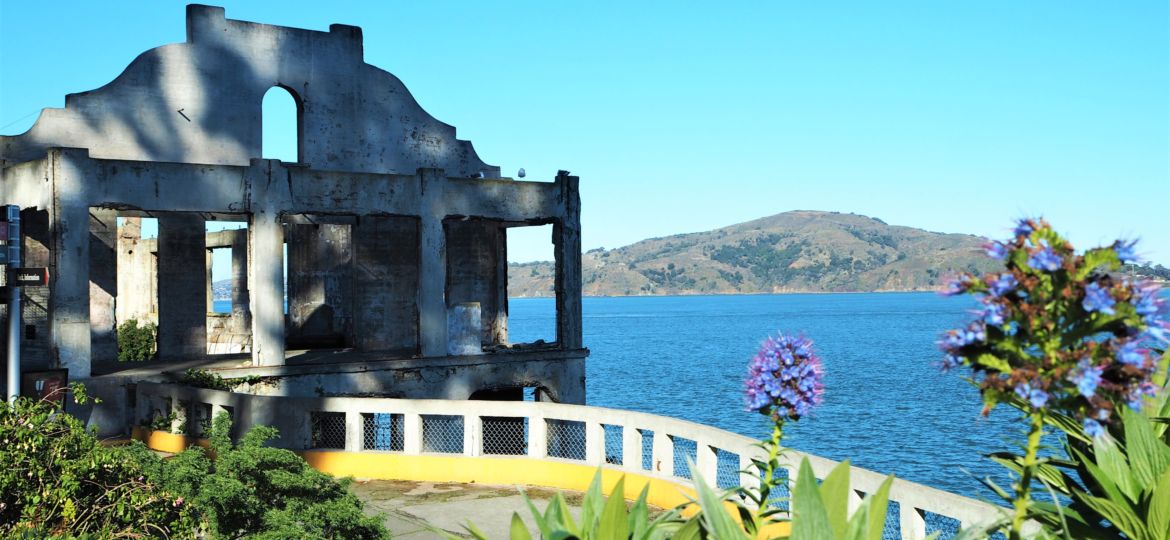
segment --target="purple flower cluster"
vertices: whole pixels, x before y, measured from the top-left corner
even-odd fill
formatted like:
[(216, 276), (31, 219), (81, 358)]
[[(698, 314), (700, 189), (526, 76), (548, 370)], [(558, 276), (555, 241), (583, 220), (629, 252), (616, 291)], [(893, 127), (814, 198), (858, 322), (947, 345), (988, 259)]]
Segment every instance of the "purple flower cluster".
[(812, 407), (820, 403), (823, 391), (821, 362), (812, 349), (812, 342), (804, 337), (793, 337), (779, 334), (767, 339), (749, 364), (748, 377), (745, 382), (747, 406), (749, 410), (769, 415), (776, 421), (789, 419), (796, 420), (808, 414)]
[(982, 304), (976, 319), (964, 328), (948, 331), (938, 343), (945, 354), (941, 366), (945, 371), (963, 365), (971, 367), (988, 403), (1016, 401), (1017, 406), (1034, 410), (1054, 409), (1078, 417), (1089, 436), (1101, 436), (1120, 404), (1136, 409), (1158, 389), (1151, 380), (1157, 367), (1149, 342), (1167, 342), (1170, 326), (1163, 318), (1166, 309), (1157, 284), (1131, 281), (1116, 274), (1122, 265), (1136, 261), (1135, 242), (1116, 242), (1110, 246), (1087, 251), (1082, 257), (1043, 220), (1023, 220), (1016, 225), (1013, 239), (984, 246), (989, 256), (1004, 262), (1005, 271), (980, 277), (966, 273), (951, 283), (943, 293), (950, 295), (964, 293), (977, 296)]

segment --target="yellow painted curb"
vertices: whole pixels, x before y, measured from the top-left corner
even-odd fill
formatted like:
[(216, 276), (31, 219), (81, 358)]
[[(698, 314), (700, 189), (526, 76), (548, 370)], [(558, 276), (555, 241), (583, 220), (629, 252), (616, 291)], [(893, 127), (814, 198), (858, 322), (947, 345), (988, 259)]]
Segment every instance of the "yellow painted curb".
[[(338, 451), (297, 451), (311, 467), (334, 476), (348, 476), (369, 479), (535, 486), (584, 492), (588, 489), (596, 473), (600, 470), (603, 493), (611, 493), (620, 478), (625, 477), (625, 500), (635, 500), (648, 485), (647, 503), (662, 508), (673, 508), (685, 504), (697, 496), (693, 490), (670, 481), (629, 472), (562, 461), (499, 457), (468, 457), (460, 455), (411, 455), (368, 452), (358, 453)], [(155, 450), (176, 453), (195, 443), (207, 448), (207, 440), (135, 427), (131, 436)], [(765, 528), (760, 538), (786, 537), (790, 531), (789, 523), (778, 523)], [(698, 512), (697, 505), (689, 504), (682, 512), (685, 517)]]

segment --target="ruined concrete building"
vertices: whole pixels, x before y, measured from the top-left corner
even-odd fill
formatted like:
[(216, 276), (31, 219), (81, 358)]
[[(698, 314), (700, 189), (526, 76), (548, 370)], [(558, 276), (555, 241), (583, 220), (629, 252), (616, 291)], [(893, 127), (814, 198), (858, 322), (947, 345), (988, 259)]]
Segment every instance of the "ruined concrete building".
[[(322, 32), (226, 19), (223, 8), (191, 4), (187, 9), (187, 42), (161, 46), (141, 54), (111, 83), (92, 91), (68, 95), (63, 109), (46, 109), (26, 134), (0, 137), (0, 191), (4, 202), (21, 206), (26, 266), (49, 267), (51, 286), (25, 289), (23, 369), (68, 368), (70, 380), (104, 381), (118, 387), (186, 366), (220, 366), (222, 376), (266, 376), (268, 392), (296, 395), (376, 395), (417, 398), (516, 398), (521, 388), (538, 388), (545, 399), (583, 404), (585, 350), (582, 345), (579, 179), (561, 172), (552, 183), (501, 179), (499, 168), (483, 163), (468, 141), (457, 140), (454, 128), (428, 115), (396, 76), (364, 62), (361, 28), (337, 24)], [(508, 343), (507, 228), (551, 224), (556, 264), (556, 341), (519, 346)], [(298, 162), (261, 159), (262, 100), (268, 91), (287, 91), (297, 103)], [(157, 321), (159, 361), (132, 367), (116, 363), (116, 325), (129, 318)], [(232, 249), (232, 315), (210, 315), (208, 250), (223, 247)], [(456, 350), (448, 331), (449, 318), (473, 311), (479, 305), (479, 343), (469, 355)], [(247, 222), (247, 229), (208, 233), (204, 224), (210, 220)], [(158, 238), (141, 238), (140, 219), (157, 218)], [(208, 352), (248, 352), (229, 367)], [(282, 275), (287, 247), (287, 291)]]

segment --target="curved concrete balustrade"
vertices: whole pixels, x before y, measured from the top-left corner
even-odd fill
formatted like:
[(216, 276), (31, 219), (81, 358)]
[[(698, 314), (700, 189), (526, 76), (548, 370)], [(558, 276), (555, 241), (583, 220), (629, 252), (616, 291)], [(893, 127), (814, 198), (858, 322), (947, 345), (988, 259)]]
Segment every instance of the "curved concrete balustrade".
[[(737, 472), (750, 466), (752, 457), (764, 457), (755, 439), (684, 420), (630, 411), (559, 403), (388, 399), (351, 397), (302, 398), (254, 395), (155, 383), (139, 383), (137, 391), (137, 420), (144, 423), (169, 415), (173, 431), (199, 437), (212, 416), (226, 410), (233, 418), (233, 432), (239, 434), (256, 425), (272, 425), (281, 431), (274, 445), (302, 452), (308, 462), (327, 473), (369, 478), (542, 485), (570, 489), (584, 489), (600, 466), (607, 487), (623, 474), (627, 476), (627, 498), (634, 498), (643, 485), (651, 486), (651, 503), (667, 507), (684, 502), (693, 491), (687, 460), (708, 484), (726, 488), (752, 479)], [(963, 527), (991, 522), (1004, 515), (1004, 508), (896, 478), (890, 490), (890, 500), (898, 503), (901, 538), (914, 539), (927, 536), (927, 514), (937, 514), (958, 522)], [(864, 494), (876, 491), (886, 476), (853, 466), (850, 473), (853, 505), (859, 504)], [(817, 477), (822, 479), (838, 462), (789, 450), (783, 459), (791, 482), (802, 458), (808, 458)], [(156, 435), (151, 444), (173, 451), (186, 442), (179, 438)]]

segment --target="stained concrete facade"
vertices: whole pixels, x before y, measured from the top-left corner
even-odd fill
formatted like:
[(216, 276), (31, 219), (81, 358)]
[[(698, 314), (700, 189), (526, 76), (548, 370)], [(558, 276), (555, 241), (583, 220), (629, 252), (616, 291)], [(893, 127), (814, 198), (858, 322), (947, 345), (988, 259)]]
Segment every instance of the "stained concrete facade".
[[(478, 391), (537, 385), (564, 402), (584, 403), (584, 358), (581, 325), (580, 203), (577, 178), (562, 171), (552, 182), (526, 182), (500, 177), (500, 168), (483, 163), (469, 142), (457, 139), (455, 129), (426, 113), (396, 76), (363, 62), (361, 28), (334, 24), (327, 33), (226, 19), (223, 8), (190, 4), (187, 9), (187, 41), (143, 52), (111, 83), (92, 91), (68, 95), (63, 109), (45, 109), (29, 132), (0, 138), (0, 198), (22, 207), (26, 266), (49, 266), (51, 286), (25, 289), (24, 319), (31, 328), (22, 344), (24, 368), (65, 367), (74, 381), (105, 372), (116, 354), (115, 325), (131, 318), (158, 322), (159, 371), (172, 362), (200, 365), (220, 334), (246, 335), (251, 367), (282, 379), (292, 349), (330, 347), (336, 360), (313, 363), (314, 390), (417, 397), (465, 398)], [(509, 227), (552, 224), (557, 273), (557, 340), (548, 346), (511, 347), (507, 332), (506, 231)], [(277, 86), (288, 91), (297, 103), (298, 163), (261, 159), (261, 105), (265, 93)], [(483, 358), (448, 357), (447, 317), (451, 306), (474, 301), (481, 305)], [(233, 311), (228, 317), (209, 318), (209, 249), (232, 249)], [(247, 230), (207, 233), (207, 221), (246, 221)], [(157, 218), (158, 239), (142, 238), (139, 217)], [(288, 392), (304, 387), (291, 369)], [(386, 372), (355, 382), (353, 372)], [(288, 288), (282, 274), (287, 246)], [(119, 381), (148, 376), (139, 370)]]

